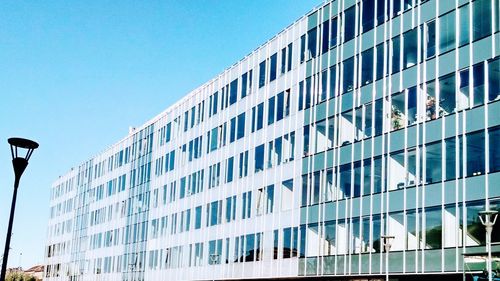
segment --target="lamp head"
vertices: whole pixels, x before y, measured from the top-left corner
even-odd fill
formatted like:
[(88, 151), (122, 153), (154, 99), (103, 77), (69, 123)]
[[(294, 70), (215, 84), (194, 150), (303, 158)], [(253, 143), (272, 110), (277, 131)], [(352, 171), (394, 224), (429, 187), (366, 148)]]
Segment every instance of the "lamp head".
[(491, 226), (495, 224), (498, 215), (498, 211), (494, 210), (487, 210), (479, 212), (479, 217), (483, 225), (486, 226), (491, 224)]
[[(13, 166), (15, 175), (15, 187), (17, 188), (20, 179), (22, 175), (28, 164), (28, 162), (34, 150), (38, 148), (39, 144), (31, 140), (26, 139), (22, 138), (9, 138), (8, 143), (10, 144), (12, 159)], [(25, 151), (24, 156), (19, 153)]]

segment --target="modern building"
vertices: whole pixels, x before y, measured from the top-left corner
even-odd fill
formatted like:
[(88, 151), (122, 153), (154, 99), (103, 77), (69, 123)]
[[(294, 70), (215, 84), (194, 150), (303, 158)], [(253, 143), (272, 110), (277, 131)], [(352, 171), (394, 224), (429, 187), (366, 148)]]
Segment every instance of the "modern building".
[[(388, 271), (393, 280), (408, 280), (424, 274), (426, 280), (461, 280), (463, 271), (484, 263), (485, 231), (477, 214), (484, 209), (500, 210), (500, 6), (498, 0), (333, 0), (318, 6), (238, 62), (126, 136), (122, 140), (61, 176), (52, 186), (46, 255), (45, 280), (210, 280), (290, 278), (295, 279), (324, 277), (334, 280), (381, 280)], [(383, 235), (394, 236), (389, 253), (383, 252)], [(500, 243), (500, 226), (493, 230), (493, 242)], [(500, 245), (493, 245), (494, 257), (499, 255)]]

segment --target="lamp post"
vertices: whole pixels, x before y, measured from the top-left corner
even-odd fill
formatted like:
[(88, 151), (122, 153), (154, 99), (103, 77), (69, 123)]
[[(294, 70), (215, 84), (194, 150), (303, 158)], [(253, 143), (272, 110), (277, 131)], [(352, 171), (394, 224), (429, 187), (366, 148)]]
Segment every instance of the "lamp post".
[(389, 281), (388, 259), (388, 255), (391, 247), (392, 245), (392, 241), (395, 237), (396, 236), (386, 235), (381, 236), (381, 237), (383, 241), (384, 250), (386, 254), (385, 255), (385, 261), (386, 277), (386, 281)]
[(493, 228), (493, 226), (495, 223), (498, 215), (498, 211), (490, 210), (487, 210), (479, 212), (479, 217), (482, 223), (486, 230), (486, 245), (488, 253), (487, 265), (488, 279), (490, 281), (492, 281), (492, 274), (491, 253), (491, 236)]
[[(16, 202), (17, 195), (17, 191), (19, 186), (20, 179), (23, 173), (28, 165), (28, 162), (33, 152), (39, 145), (35, 142), (31, 140), (20, 138), (9, 138), (8, 142), (10, 145), (12, 158), (12, 162), (15, 176), (13, 197), (11, 205), (10, 214), (7, 232), (4, 252), (3, 255), (2, 267), (0, 277), (0, 281), (5, 281), (5, 276), (7, 267), (7, 263), (10, 246), (11, 237), (14, 214)], [(27, 151), (24, 157), (19, 155), (18, 152), (19, 149)]]

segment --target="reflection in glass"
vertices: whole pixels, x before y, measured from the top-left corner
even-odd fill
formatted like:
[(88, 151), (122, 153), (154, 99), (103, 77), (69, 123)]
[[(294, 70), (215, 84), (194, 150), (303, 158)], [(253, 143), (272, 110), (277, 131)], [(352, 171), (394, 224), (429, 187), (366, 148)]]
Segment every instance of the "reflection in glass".
[(426, 167), (425, 182), (428, 183), (433, 183), (441, 181), (442, 173), (441, 174), (442, 167), (441, 162), (442, 158), (441, 147), (441, 142), (435, 142), (437, 143), (427, 144), (426, 147), (426, 164), (425, 162)]

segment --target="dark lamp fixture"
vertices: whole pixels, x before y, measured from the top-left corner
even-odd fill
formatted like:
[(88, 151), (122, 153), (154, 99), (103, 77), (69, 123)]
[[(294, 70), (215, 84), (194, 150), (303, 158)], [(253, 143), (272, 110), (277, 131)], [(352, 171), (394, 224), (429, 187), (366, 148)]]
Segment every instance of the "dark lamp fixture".
[[(34, 150), (38, 148), (39, 144), (31, 140), (26, 139), (22, 138), (9, 138), (8, 142), (10, 145), (13, 165), (15, 177), (15, 187), (18, 187), (20, 179), (22, 175), (28, 164), (28, 162)], [(23, 158), (20, 154), (24, 151), (26, 152)]]

